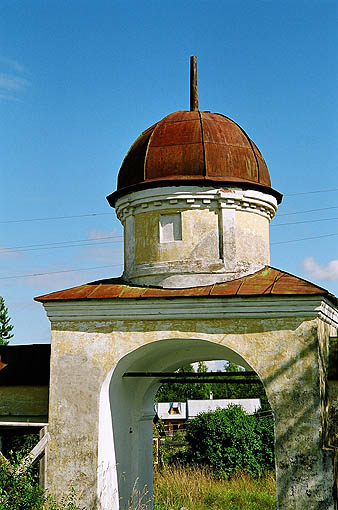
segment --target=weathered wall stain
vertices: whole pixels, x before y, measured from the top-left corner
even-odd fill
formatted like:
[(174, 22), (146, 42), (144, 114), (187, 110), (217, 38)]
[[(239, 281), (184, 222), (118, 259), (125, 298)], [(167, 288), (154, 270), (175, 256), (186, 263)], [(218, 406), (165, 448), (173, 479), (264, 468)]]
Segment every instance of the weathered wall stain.
[(150, 383), (122, 381), (120, 370), (135, 369), (142, 367), (157, 369), (195, 359), (232, 359), (253, 368), (262, 379), (275, 416), (277, 472), (279, 509), (334, 509), (332, 492), (334, 484), (333, 451), (323, 449), (323, 403), (325, 388), (320, 390), (321, 371), (318, 353), (327, 343), (328, 336), (333, 329), (318, 319), (285, 318), (277, 320), (273, 319), (164, 320), (110, 321), (66, 321), (53, 323), (51, 369), (50, 433), (52, 438), (48, 450), (50, 490), (62, 493), (73, 486), (82, 494), (82, 501), (88, 508), (95, 503), (94, 493), (103, 494), (101, 499), (105, 502), (105, 483), (112, 479), (112, 466), (108, 470), (106, 482), (101, 476), (98, 487), (98, 469), (104, 461), (100, 452), (100, 421), (102, 417), (102, 401), (101, 388), (114, 367), (114, 388), (110, 398), (110, 428), (113, 424), (115, 451), (114, 469), (122, 479), (114, 489), (125, 499), (137, 477), (151, 487), (151, 459), (149, 468), (139, 455), (146, 456), (144, 448), (138, 448), (139, 441), (149, 440), (149, 425), (151, 431), (151, 399), (156, 387), (156, 380)]

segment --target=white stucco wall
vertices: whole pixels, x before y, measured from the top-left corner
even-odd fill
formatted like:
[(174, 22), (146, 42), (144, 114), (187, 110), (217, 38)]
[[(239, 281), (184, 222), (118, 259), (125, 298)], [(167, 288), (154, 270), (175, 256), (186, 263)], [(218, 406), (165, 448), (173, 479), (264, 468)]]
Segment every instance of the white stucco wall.
[[(174, 186), (161, 188), (150, 188), (146, 190), (130, 193), (117, 200), (116, 205), (117, 214), (124, 227), (125, 237), (125, 263), (124, 278), (136, 284), (157, 285), (165, 287), (187, 287), (231, 280), (258, 270), (270, 263), (269, 234), (269, 224), (277, 209), (276, 199), (271, 195), (254, 190), (242, 190), (238, 188), (220, 189), (203, 186)], [(161, 217), (175, 217), (175, 226), (176, 238), (165, 238), (161, 233)]]
[[(125, 509), (136, 479), (140, 490), (146, 485), (151, 492), (152, 481), (151, 424), (153, 413), (153, 397), (159, 385), (158, 379), (126, 379), (121, 376), (127, 371), (156, 371), (173, 370), (187, 363), (200, 360), (227, 359), (257, 372), (264, 384), (275, 416), (278, 496), (279, 510), (334, 509), (332, 490), (334, 482), (332, 452), (322, 449), (323, 424), (322, 403), (324, 389), (320, 387), (320, 364), (319, 347), (325, 343), (323, 339), (336, 333), (336, 328), (317, 318), (320, 307), (312, 305), (305, 308), (306, 299), (298, 301), (298, 311), (277, 310), (276, 299), (271, 318), (263, 306), (270, 300), (261, 300), (254, 317), (241, 317), (245, 300), (238, 298), (237, 313), (233, 310), (227, 318), (223, 310), (215, 314), (216, 301), (204, 311), (202, 304), (206, 299), (194, 298), (196, 317), (188, 319), (183, 308), (190, 300), (166, 300), (168, 313), (171, 305), (180, 304), (180, 311), (176, 308), (176, 318), (163, 317), (151, 320), (152, 305), (143, 303), (143, 317), (136, 318), (131, 299), (123, 301), (125, 309), (130, 318), (112, 318), (117, 300), (104, 300), (104, 311), (97, 312), (99, 302), (57, 303), (48, 303), (48, 312), (52, 322), (51, 389), (49, 414), (51, 439), (48, 449), (48, 480), (50, 491), (62, 495), (73, 485), (86, 508), (106, 510)], [(219, 299), (218, 309), (225, 300)]]

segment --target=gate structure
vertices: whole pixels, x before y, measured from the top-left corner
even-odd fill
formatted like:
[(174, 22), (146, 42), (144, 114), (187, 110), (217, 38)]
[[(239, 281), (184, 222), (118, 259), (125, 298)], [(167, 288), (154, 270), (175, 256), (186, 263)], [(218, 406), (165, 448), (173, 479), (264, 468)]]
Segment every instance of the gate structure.
[(192, 110), (172, 113), (143, 132), (129, 150), (120, 168), (117, 190), (107, 198), (123, 224), (125, 235), (125, 263), (123, 277), (95, 282), (35, 298), (43, 303), (52, 326), (47, 482), (51, 493), (62, 495), (73, 486), (86, 509), (126, 510), (135, 482), (141, 492), (146, 485), (151, 496), (152, 480), (152, 436), (153, 400), (161, 378), (123, 378), (126, 372), (158, 372), (172, 370), (192, 361), (226, 359), (256, 372), (263, 383), (274, 414), (278, 510), (334, 510), (337, 505), (334, 459), (337, 434), (334, 422), (329, 420), (329, 407), (337, 409), (334, 350), (329, 348), (337, 334), (338, 318), (337, 299), (318, 286), (270, 266), (269, 225), (283, 196), (271, 187), (269, 172), (262, 156), (254, 143), (236, 123), (223, 115), (200, 111), (198, 107), (194, 57), (192, 60)]
[[(103, 281), (41, 297), (52, 324), (51, 381), (47, 480), (51, 492), (61, 494), (74, 487), (86, 508), (125, 509), (136, 479), (140, 490), (146, 485), (151, 493), (152, 481), (152, 439), (153, 397), (159, 386), (159, 379), (122, 378), (125, 372), (173, 370), (192, 361), (215, 359), (227, 359), (257, 372), (264, 384), (275, 418), (278, 509), (334, 509), (334, 451), (325, 441), (328, 402), (327, 369), (329, 337), (335, 335), (334, 310), (330, 297), (317, 287), (270, 268), (235, 281), (242, 291), (234, 295), (234, 282), (191, 288), (187, 291), (147, 289)], [(275, 277), (275, 292), (266, 293)], [(286, 283), (289, 293), (277, 294)], [(262, 293), (257, 295), (258, 285)]]

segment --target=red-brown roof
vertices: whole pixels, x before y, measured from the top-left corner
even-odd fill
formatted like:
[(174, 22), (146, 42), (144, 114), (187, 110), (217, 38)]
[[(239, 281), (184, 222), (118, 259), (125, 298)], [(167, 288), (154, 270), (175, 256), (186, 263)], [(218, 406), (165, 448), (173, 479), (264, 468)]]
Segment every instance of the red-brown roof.
[(271, 188), (270, 176), (265, 162), (260, 152), (254, 143), (239, 125), (227, 117), (216, 113), (193, 111), (178, 111), (167, 116), (143, 132), (130, 148), (122, 164), (118, 177), (117, 191), (108, 197), (109, 202), (113, 207), (118, 197), (133, 190), (146, 187), (174, 184), (189, 184), (198, 183), (223, 185), (237, 184), (247, 187), (261, 189), (273, 194), (280, 203), (282, 195)]
[(256, 273), (231, 281), (205, 286), (177, 289), (166, 289), (155, 287), (142, 287), (129, 285), (123, 282), (122, 278), (100, 280), (75, 287), (43, 295), (35, 298), (39, 302), (67, 300), (110, 299), (135, 299), (158, 298), (201, 297), (213, 297), (254, 296), (321, 295), (330, 297), (336, 300), (328, 291), (312, 283), (298, 277), (272, 267), (267, 266)]

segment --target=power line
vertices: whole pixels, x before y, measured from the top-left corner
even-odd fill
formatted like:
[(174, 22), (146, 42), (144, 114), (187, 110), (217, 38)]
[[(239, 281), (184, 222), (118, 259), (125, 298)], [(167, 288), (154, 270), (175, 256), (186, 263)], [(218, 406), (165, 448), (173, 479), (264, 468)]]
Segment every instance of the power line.
[[(122, 266), (123, 262), (118, 264), (114, 264), (105, 266), (100, 266), (88, 268), (73, 269), (69, 270), (57, 271), (41, 273), (37, 273), (21, 275), (16, 275), (4, 277), (0, 277), (0, 280), (9, 279), (15, 279), (29, 277), (43, 276), (47, 275), (65, 273), (75, 272), (82, 271), (87, 271), (106, 268)], [(334, 236), (338, 236), (338, 233), (332, 233), (330, 234), (296, 239), (292, 240), (276, 242), (271, 243), (271, 245), (284, 244), (302, 241)]]
[(1, 224), (8, 223), (14, 223), (27, 222), (40, 221), (53, 220), (64, 219), (77, 218), (86, 217), (97, 216), (108, 215), (112, 215), (115, 213), (94, 213), (78, 215), (64, 216), (50, 217), (34, 218), (28, 219), (8, 220), (0, 221)]
[(72, 247), (76, 247), (91, 246), (91, 247), (104, 245), (118, 243), (122, 243), (122, 239), (118, 241), (110, 241), (94, 243), (88, 243), (72, 244), (60, 246), (43, 247), (37, 248), (32, 248), (16, 250), (3, 250), (5, 251), (0, 250), (0, 254), (5, 253), (19, 252), (18, 253), (29, 251), (49, 250), (52, 249), (63, 249)]
[[(103, 237), (99, 237), (94, 239), (90, 239), (72, 240), (59, 242), (28, 245), (9, 247), (3, 247), (0, 249), (0, 253), (5, 253), (9, 251), (27, 251), (37, 249), (58, 248), (62, 247), (75, 246), (93, 245), (94, 246), (98, 244), (107, 244), (105, 243), (100, 243), (95, 241), (111, 239), (117, 239), (121, 240), (124, 238), (121, 236), (105, 236)], [(69, 244), (71, 243), (88, 243), (86, 244)], [(108, 241), (112, 243), (115, 242), (122, 242), (120, 241)], [(59, 246), (61, 245), (67, 245), (65, 246)]]
[[(8, 220), (0, 220), (0, 224), (13, 223), (27, 222), (42, 221), (54, 220), (63, 219), (69, 219), (76, 218), (89, 217), (107, 215), (114, 215), (114, 212), (107, 212), (105, 213), (92, 213), (77, 215), (62, 216), (50, 217), (30, 218), (26, 219)], [(284, 197), (289, 197), (294, 196), (311, 194), (320, 193), (324, 193), (338, 191), (338, 188), (334, 188), (332, 189), (318, 190), (302, 192), (286, 194), (284, 194)], [(306, 211), (300, 211), (303, 212), (308, 212)], [(289, 213), (292, 214), (297, 214), (295, 213)]]
[(0, 280), (10, 279), (14, 279), (30, 277), (42, 276), (54, 274), (66, 273), (82, 271), (87, 271), (105, 268), (107, 268), (120, 266), (124, 265), (121, 263), (119, 264), (115, 264), (104, 266), (100, 266), (88, 268), (73, 269), (69, 270), (56, 271), (41, 273), (37, 273), (21, 275), (16, 275), (4, 277), (0, 277)]
[(270, 243), (272, 245), (280, 244), (284, 244), (302, 241), (305, 240), (309, 240), (322, 238), (326, 237), (337, 236), (338, 234), (338, 233), (330, 233), (332, 234), (327, 234), (323, 235), (310, 237), (302, 238), (291, 240), (286, 241), (282, 241)]
[(288, 225), (292, 225), (308, 223), (312, 223), (316, 222), (334, 220), (338, 220), (338, 217), (334, 217), (336, 218), (327, 218), (311, 220), (306, 220), (294, 222), (280, 223), (270, 225), (273, 227)]
[(278, 216), (281, 216), (294, 215), (307, 213), (320, 211), (332, 209), (337, 209), (338, 207), (338, 206), (329, 206), (331, 207), (319, 208), (295, 212), (285, 213), (278, 213)]
[(291, 196), (304, 195), (318, 193), (324, 193), (329, 192), (338, 191), (338, 188), (335, 188), (333, 189), (319, 190), (303, 192), (293, 193), (289, 194), (285, 194), (283, 195), (289, 197)]
[[(98, 237), (94, 239), (86, 239), (63, 241), (51, 243), (42, 243), (30, 245), (25, 245), (0, 248), (0, 254), (15, 252), (32, 251), (54, 248), (61, 248), (89, 246), (94, 246), (98, 245), (119, 243), (123, 241), (123, 236), (105, 236), (103, 237)], [(338, 218), (327, 218), (311, 220), (306, 220), (295, 222), (280, 223), (272, 224), (271, 227), (283, 226), (317, 222), (324, 221), (337, 220)], [(332, 207), (302, 211), (284, 214), (285, 215), (291, 215), (298, 214), (302, 212), (310, 212), (329, 209), (338, 208), (338, 207)], [(117, 241), (97, 242), (103, 240), (108, 240), (117, 239)]]
[[(94, 246), (110, 244), (121, 243), (123, 238), (122, 236), (104, 236), (106, 237), (101, 237), (91, 240), (87, 239), (66, 241), (51, 243), (28, 245), (4, 248), (0, 249), (0, 254), (4, 254), (14, 252), (32, 251), (48, 249), (67, 248), (71, 247)], [(279, 244), (283, 244), (301, 241), (304, 240), (310, 240), (325, 237), (337, 236), (338, 234), (334, 233), (310, 237), (272, 243), (270, 245)], [(270, 225), (273, 226), (280, 226), (297, 224), (308, 223), (338, 219), (338, 218), (325, 218), (327, 219), (308, 220), (297, 222), (292, 222)], [(115, 241), (110, 241), (98, 242), (96, 241), (110, 239), (118, 239)], [(72, 243), (78, 243), (76, 244), (70, 244)]]

